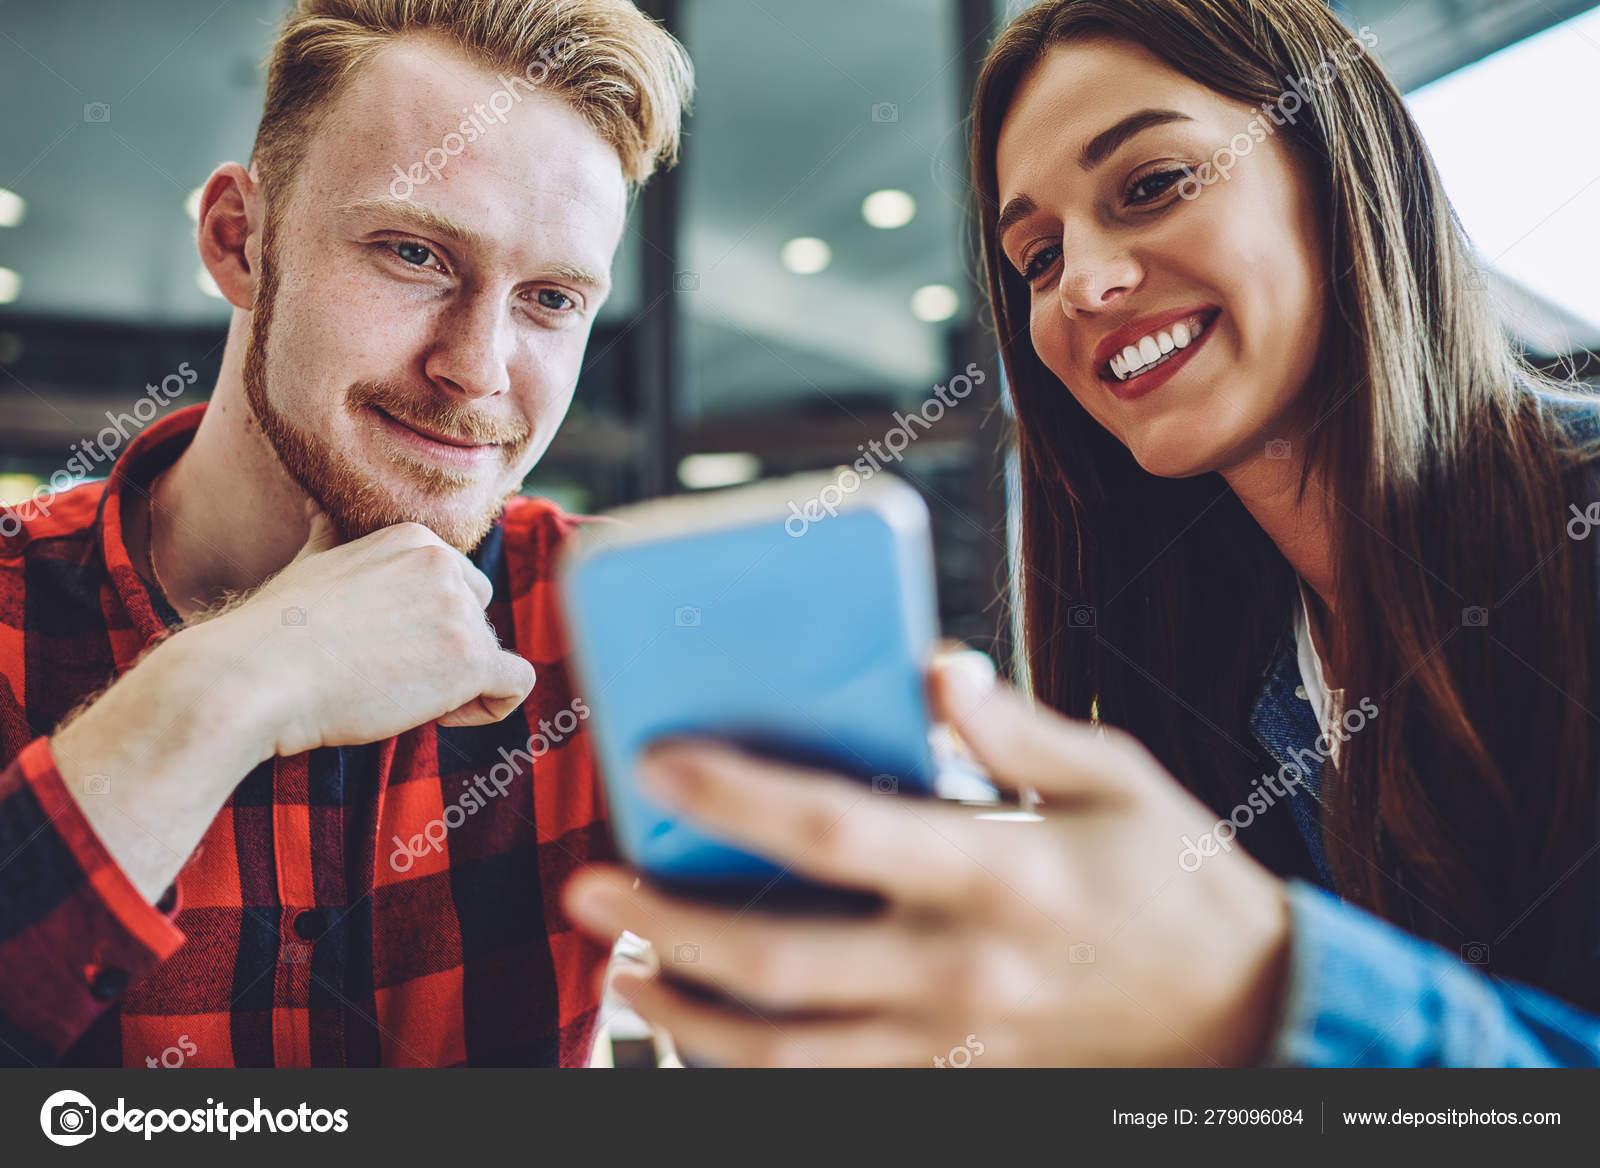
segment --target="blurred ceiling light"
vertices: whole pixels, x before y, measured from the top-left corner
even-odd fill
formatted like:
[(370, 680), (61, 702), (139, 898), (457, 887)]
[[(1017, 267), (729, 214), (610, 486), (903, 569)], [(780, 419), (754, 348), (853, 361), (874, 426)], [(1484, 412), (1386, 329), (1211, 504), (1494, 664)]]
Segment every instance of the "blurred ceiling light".
[(956, 290), (945, 284), (931, 284), (919, 288), (912, 294), (911, 309), (917, 319), (927, 323), (939, 323), (953, 318), (960, 309), (960, 299)]
[(829, 245), (823, 240), (812, 237), (800, 237), (788, 241), (782, 248), (781, 259), (784, 266), (792, 272), (802, 275), (816, 274), (827, 268), (831, 262), (832, 253)]
[(761, 464), (757, 456), (742, 452), (692, 454), (685, 457), (679, 462), (678, 477), (681, 484), (688, 489), (707, 489), (730, 486), (751, 481), (761, 474)]
[(19, 297), (22, 283), (21, 276), (15, 271), (9, 268), (0, 267), (0, 304), (10, 303), (15, 301)]
[(20, 223), (24, 215), (26, 208), (25, 200), (14, 192), (4, 188), (0, 188), (0, 227), (14, 227)]
[(195, 270), (195, 282), (200, 291), (209, 296), (220, 299), (227, 299), (215, 283), (208, 270), (202, 265)]
[(190, 219), (198, 223), (200, 211), (200, 204), (204, 189), (203, 187), (192, 190), (186, 197), (184, 203), (184, 208)]
[(912, 196), (905, 191), (894, 189), (885, 189), (873, 192), (866, 197), (861, 208), (863, 217), (868, 224), (878, 229), (896, 229), (909, 223), (916, 214), (916, 203)]

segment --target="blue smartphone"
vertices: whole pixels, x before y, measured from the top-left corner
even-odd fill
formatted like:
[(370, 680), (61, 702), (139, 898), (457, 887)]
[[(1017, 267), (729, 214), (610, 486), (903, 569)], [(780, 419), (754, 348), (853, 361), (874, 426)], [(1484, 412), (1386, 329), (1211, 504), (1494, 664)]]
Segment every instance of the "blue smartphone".
[(845, 493), (834, 475), (810, 474), (705, 495), (674, 497), (616, 510), (608, 523), (585, 524), (561, 559), (558, 576), (578, 689), (592, 712), (589, 720), (618, 851), (652, 883), (674, 894), (752, 905), (771, 911), (869, 910), (875, 899), (859, 891), (822, 888), (708, 833), (647, 798), (636, 779), (636, 760), (652, 741), (673, 736), (715, 737), (759, 754), (848, 775), (887, 793), (932, 794), (936, 785), (923, 672), (936, 646), (937, 614), (928, 512), (922, 498), (905, 482), (883, 474)]

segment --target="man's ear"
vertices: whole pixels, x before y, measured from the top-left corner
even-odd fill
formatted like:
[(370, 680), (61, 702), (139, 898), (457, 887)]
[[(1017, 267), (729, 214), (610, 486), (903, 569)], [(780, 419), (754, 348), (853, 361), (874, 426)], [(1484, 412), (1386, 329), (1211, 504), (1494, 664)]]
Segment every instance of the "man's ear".
[(265, 210), (259, 184), (254, 176), (236, 163), (224, 163), (213, 172), (203, 188), (199, 205), (198, 250), (204, 266), (225, 298), (235, 307), (248, 311), (252, 310), (259, 271), (260, 244)]

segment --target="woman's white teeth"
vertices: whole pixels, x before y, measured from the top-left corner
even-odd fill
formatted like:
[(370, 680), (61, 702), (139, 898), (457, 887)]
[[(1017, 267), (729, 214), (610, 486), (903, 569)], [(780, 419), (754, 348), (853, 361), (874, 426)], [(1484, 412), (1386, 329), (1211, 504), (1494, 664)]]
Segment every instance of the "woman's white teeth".
[(1141, 338), (1136, 345), (1130, 345), (1110, 358), (1109, 363), (1112, 372), (1120, 380), (1125, 380), (1177, 350), (1185, 348), (1201, 335), (1205, 324), (1195, 319), (1193, 323), (1177, 322), (1169, 331), (1165, 330)]

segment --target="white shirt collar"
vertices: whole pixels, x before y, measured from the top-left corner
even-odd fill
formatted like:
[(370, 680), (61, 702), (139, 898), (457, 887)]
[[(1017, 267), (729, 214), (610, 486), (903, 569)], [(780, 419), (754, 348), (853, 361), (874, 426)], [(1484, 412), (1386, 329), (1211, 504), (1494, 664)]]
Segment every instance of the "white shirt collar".
[(1322, 661), (1317, 653), (1310, 629), (1309, 605), (1304, 580), (1299, 580), (1299, 602), (1295, 610), (1294, 628), (1297, 650), (1297, 661), (1305, 693), (1325, 737), (1333, 746), (1333, 757), (1337, 759), (1338, 735), (1332, 731), (1339, 717), (1343, 690), (1329, 690), (1325, 678)]

